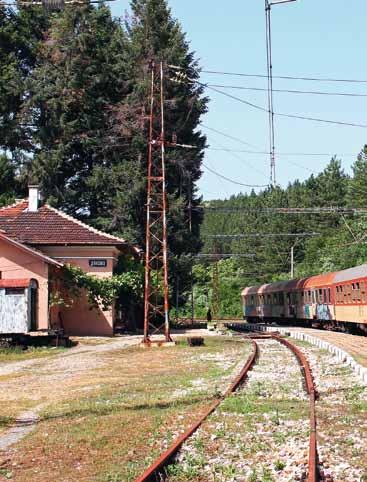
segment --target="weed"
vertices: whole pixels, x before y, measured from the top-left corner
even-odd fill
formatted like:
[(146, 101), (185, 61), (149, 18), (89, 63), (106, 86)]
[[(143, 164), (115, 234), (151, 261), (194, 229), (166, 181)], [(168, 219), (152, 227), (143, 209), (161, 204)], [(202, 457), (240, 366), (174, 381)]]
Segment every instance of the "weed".
[(360, 395), (365, 391), (365, 387), (356, 385), (357, 386), (353, 386), (347, 393), (346, 396), (346, 400), (351, 401), (356, 401), (360, 399)]
[(273, 482), (274, 480), (273, 475), (272, 477), (271, 471), (269, 468), (265, 467), (263, 467), (262, 472), (262, 482)]
[(276, 425), (280, 425), (280, 421), (278, 408), (277, 410), (276, 408), (275, 414), (270, 420)]
[(257, 482), (258, 478), (256, 469), (252, 469), (252, 471), (248, 479), (248, 482)]
[(204, 446), (203, 440), (199, 437), (194, 440), (193, 445), (194, 446), (196, 450), (201, 451), (203, 450)]
[(280, 471), (281, 471), (285, 468), (286, 464), (283, 461), (277, 460), (274, 465), (275, 470)]

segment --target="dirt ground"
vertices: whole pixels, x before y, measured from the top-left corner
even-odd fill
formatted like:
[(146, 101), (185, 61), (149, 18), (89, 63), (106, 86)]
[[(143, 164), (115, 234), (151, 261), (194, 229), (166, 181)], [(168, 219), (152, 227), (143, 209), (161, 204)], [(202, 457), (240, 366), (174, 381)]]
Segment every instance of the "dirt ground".
[(0, 480), (13, 480), (18, 482), (81, 481), (109, 482), (132, 481), (169, 442), (168, 432), (174, 438), (227, 386), (237, 370), (243, 366), (251, 350), (250, 343), (228, 337), (216, 337), (208, 332), (199, 332), (205, 335), (205, 347), (190, 348), (184, 340), (188, 333), (182, 337), (174, 336), (179, 342), (175, 347), (143, 349), (139, 345), (142, 337), (130, 336), (113, 339), (87, 339), (74, 348), (49, 357), (0, 364)]

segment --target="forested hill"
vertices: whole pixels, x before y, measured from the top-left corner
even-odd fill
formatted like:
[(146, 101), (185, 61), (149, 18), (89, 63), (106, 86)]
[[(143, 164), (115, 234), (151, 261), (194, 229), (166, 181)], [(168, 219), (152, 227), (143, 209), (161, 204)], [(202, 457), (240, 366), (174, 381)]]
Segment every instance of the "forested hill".
[[(274, 211), (274, 208), (307, 208), (311, 211), (321, 207), (358, 208), (367, 206), (367, 148), (365, 147), (354, 164), (352, 176), (348, 176), (343, 170), (339, 161), (333, 158), (326, 168), (317, 176), (312, 175), (304, 182), (295, 181), (284, 188), (279, 187), (267, 189), (259, 193), (240, 194), (227, 200), (217, 200), (204, 203), (206, 208), (201, 233), (203, 244), (203, 253), (236, 254), (240, 256), (220, 260), (218, 264), (221, 315), (233, 315), (239, 312), (239, 295), (241, 288), (250, 285), (290, 278), (291, 247), (294, 245), (295, 277), (301, 277), (345, 268), (367, 262), (367, 214), (331, 212), (307, 212), (299, 213)], [(212, 294), (212, 262), (204, 259), (195, 269), (197, 281), (196, 294), (199, 302), (210, 301)], [(210, 238), (214, 235), (247, 235), (236, 239)], [(290, 233), (299, 233), (299, 236), (280, 236)], [(318, 233), (307, 237), (305, 233)], [(205, 292), (205, 279), (208, 287)]]

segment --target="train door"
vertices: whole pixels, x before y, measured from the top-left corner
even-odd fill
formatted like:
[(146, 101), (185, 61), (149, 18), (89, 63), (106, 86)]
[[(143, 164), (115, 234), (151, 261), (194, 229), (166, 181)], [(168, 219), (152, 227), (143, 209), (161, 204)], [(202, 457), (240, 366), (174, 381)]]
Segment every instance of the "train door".
[(292, 315), (292, 305), (291, 294), (292, 293), (288, 292), (286, 294), (286, 317), (291, 317)]

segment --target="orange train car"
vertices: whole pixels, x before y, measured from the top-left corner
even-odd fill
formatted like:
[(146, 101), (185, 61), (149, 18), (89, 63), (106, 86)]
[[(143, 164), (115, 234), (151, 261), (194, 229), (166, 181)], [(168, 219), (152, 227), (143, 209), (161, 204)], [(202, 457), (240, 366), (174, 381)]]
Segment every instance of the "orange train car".
[(336, 272), (319, 275), (306, 278), (279, 282), (245, 288), (242, 292), (243, 315), (246, 320), (253, 322), (265, 321), (306, 326), (315, 326), (359, 333), (367, 334), (367, 264)]

